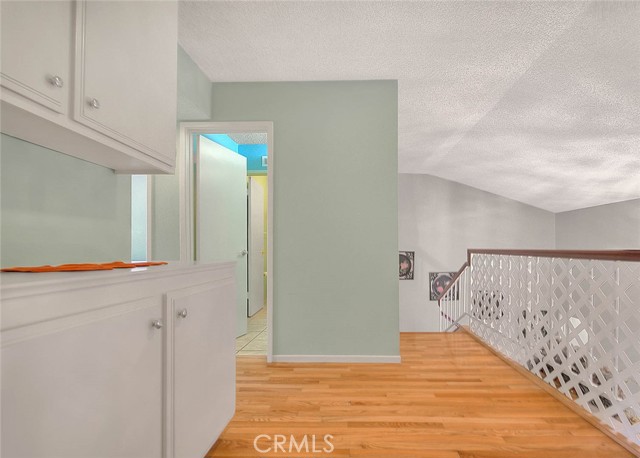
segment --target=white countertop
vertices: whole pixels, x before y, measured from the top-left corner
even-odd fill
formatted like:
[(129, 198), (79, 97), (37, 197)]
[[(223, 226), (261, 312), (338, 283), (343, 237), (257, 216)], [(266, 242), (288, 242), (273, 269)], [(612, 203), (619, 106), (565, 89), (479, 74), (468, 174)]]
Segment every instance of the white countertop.
[(0, 272), (0, 292), (3, 298), (7, 295), (12, 296), (15, 291), (27, 288), (40, 288), (56, 285), (62, 287), (72, 284), (77, 285), (89, 284), (98, 282), (102, 284), (116, 282), (139, 280), (143, 280), (153, 276), (159, 276), (174, 275), (186, 270), (193, 272), (221, 268), (234, 263), (179, 262), (175, 261), (165, 265), (155, 266), (93, 271), (25, 273), (19, 272)]
[(167, 265), (97, 271), (29, 273), (6, 272), (0, 273), (0, 330), (6, 330), (38, 322), (95, 310), (123, 300), (156, 296), (164, 292), (213, 281), (232, 281), (235, 275), (235, 263), (171, 262)]

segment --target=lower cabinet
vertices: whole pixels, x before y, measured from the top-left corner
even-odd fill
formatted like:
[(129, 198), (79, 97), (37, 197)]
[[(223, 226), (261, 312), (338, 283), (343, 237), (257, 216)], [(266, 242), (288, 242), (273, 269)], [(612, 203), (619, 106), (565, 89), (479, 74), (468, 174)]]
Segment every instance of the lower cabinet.
[(105, 457), (158, 457), (162, 457), (162, 438), (163, 362), (162, 333), (149, 324), (162, 316), (162, 303), (159, 297), (128, 303), (114, 311), (99, 311), (77, 319), (59, 319), (47, 323), (52, 332), (37, 325), (31, 329), (33, 335), (2, 346), (2, 458), (64, 457), (68, 458)]
[[(173, 435), (168, 442), (172, 444), (175, 458), (192, 457), (203, 457), (208, 451), (234, 414), (235, 404), (235, 327), (228, 324), (235, 321), (234, 307), (227, 307), (236, 299), (232, 284), (183, 290), (169, 293), (166, 300), (174, 323), (172, 330), (173, 344), (169, 343), (168, 347), (174, 368), (168, 368), (169, 375), (173, 374), (172, 398), (173, 412), (173, 424), (167, 429)], [(194, 423), (194, 418), (200, 419)]]
[[(135, 282), (113, 283), (107, 286), (62, 288), (43, 297), (11, 289), (3, 275), (2, 325), (1, 366), (2, 425), (1, 452), (2, 458), (43, 458), (47, 457), (82, 458), (201, 458), (209, 450), (233, 415), (235, 407), (235, 289), (233, 264), (226, 264), (209, 272), (201, 267), (192, 277), (183, 269), (177, 279), (168, 274), (159, 279), (150, 274)], [(42, 304), (52, 308), (60, 307), (61, 315), (39, 320), (36, 312)], [(91, 297), (92, 288), (99, 299), (87, 304), (88, 310), (72, 303)], [(128, 299), (132, 294), (146, 296)], [(50, 292), (51, 283), (44, 282)]]

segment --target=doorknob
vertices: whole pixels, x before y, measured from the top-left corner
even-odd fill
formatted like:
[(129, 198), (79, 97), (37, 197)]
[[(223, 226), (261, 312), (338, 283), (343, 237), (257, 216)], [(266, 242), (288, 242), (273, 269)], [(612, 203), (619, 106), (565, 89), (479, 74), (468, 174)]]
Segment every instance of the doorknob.
[(248, 253), (249, 252), (245, 249), (244, 249), (240, 252), (240, 256), (246, 256)]

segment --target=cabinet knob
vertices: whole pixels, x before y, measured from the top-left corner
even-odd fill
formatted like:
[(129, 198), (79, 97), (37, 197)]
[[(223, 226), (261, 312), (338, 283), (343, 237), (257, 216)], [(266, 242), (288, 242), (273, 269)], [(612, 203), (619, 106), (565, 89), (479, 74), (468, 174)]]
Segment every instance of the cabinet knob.
[(240, 252), (240, 256), (243, 257), (247, 255), (248, 253), (249, 252), (245, 249), (244, 249)]
[(154, 320), (153, 322), (152, 320), (151, 326), (156, 329), (162, 329), (163, 325), (162, 321), (158, 320)]
[(186, 318), (188, 316), (188, 312), (187, 309), (183, 309), (178, 312), (178, 317), (182, 318)]
[(63, 79), (59, 76), (55, 75), (57, 76), (52, 76), (50, 79), (50, 83), (54, 86), (60, 88), (62, 88), (64, 85)]
[(98, 100), (94, 98), (93, 98), (88, 102), (89, 106), (90, 106), (95, 109), (99, 109), (100, 108), (100, 104)]

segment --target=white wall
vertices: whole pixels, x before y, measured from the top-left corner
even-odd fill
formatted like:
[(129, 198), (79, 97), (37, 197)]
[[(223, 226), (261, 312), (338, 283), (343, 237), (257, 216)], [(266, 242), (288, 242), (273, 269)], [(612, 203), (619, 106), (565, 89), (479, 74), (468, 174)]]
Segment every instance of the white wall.
[(640, 199), (626, 201), (556, 214), (556, 249), (591, 249), (595, 250), (618, 249), (640, 249)]
[(399, 209), (399, 251), (415, 251), (415, 269), (414, 280), (400, 280), (400, 332), (437, 331), (439, 314), (436, 301), (429, 301), (428, 273), (439, 271), (457, 271), (465, 261), (467, 248), (490, 248), (555, 249), (555, 215), (550, 212), (457, 183), (428, 175), (400, 174), (398, 183)]

